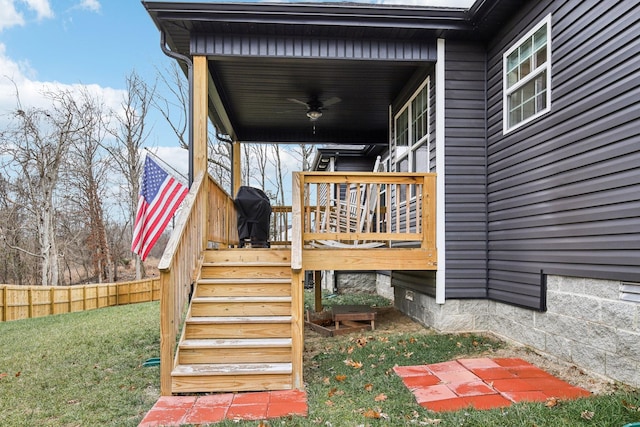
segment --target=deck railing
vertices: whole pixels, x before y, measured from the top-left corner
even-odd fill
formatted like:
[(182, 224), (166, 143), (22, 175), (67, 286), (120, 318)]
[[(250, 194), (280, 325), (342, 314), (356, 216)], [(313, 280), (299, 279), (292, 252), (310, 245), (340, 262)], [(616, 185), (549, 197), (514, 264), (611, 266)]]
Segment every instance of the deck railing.
[(435, 174), (425, 173), (348, 173), (300, 172), (294, 173), (293, 192), (292, 268), (301, 270), (303, 248), (312, 246), (316, 248), (349, 248), (396, 247), (401, 244), (426, 249), (435, 248)]

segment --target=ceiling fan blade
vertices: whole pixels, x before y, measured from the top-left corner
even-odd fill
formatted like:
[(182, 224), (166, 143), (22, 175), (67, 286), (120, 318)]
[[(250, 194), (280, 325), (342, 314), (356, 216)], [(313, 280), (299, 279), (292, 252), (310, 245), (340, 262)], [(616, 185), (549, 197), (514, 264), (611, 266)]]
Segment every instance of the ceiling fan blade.
[(297, 99), (291, 98), (287, 98), (287, 100), (304, 106), (308, 109), (310, 108), (308, 103), (306, 102), (301, 101)]
[(332, 97), (322, 102), (322, 107), (325, 108), (338, 103), (341, 102), (341, 98), (337, 97)]

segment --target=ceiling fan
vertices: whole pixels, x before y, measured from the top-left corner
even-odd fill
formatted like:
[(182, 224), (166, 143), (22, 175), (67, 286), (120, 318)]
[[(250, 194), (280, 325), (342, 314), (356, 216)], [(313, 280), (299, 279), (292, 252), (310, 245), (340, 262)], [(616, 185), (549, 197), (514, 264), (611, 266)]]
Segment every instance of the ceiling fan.
[(305, 102), (294, 98), (288, 98), (289, 101), (305, 106), (307, 110), (306, 114), (310, 121), (315, 121), (319, 119), (323, 114), (323, 110), (342, 101), (339, 97), (333, 97), (323, 101), (319, 100), (318, 96), (312, 95), (309, 100), (310, 101)]

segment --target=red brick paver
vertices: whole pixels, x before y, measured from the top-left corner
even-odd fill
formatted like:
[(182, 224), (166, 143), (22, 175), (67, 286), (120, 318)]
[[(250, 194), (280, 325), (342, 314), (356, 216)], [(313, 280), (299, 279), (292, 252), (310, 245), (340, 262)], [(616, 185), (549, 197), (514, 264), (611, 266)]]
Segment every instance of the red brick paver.
[(187, 424), (195, 425), (216, 423), (226, 419), (235, 420), (258, 420), (276, 418), (295, 415), (306, 416), (308, 412), (307, 397), (306, 392), (299, 390), (243, 393), (235, 394), (231, 393), (197, 396), (163, 396), (146, 415), (138, 427), (152, 427), (179, 426)]
[(589, 396), (589, 391), (571, 385), (532, 365), (522, 359), (514, 358), (474, 358), (424, 365), (404, 367), (395, 367), (394, 371), (401, 377), (404, 383), (415, 395), (417, 403), (426, 408), (435, 411), (452, 411), (470, 407), (477, 409), (490, 409), (509, 406), (514, 402), (527, 401), (545, 401), (550, 398), (572, 399)]

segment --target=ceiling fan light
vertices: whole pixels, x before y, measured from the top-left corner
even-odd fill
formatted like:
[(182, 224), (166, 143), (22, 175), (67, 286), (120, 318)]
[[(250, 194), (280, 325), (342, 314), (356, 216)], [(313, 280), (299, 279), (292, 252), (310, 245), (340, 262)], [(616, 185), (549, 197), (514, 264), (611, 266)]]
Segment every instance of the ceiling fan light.
[(308, 116), (310, 120), (314, 121), (318, 119), (322, 116), (322, 112), (320, 110), (316, 109), (312, 109), (307, 112), (307, 116)]

